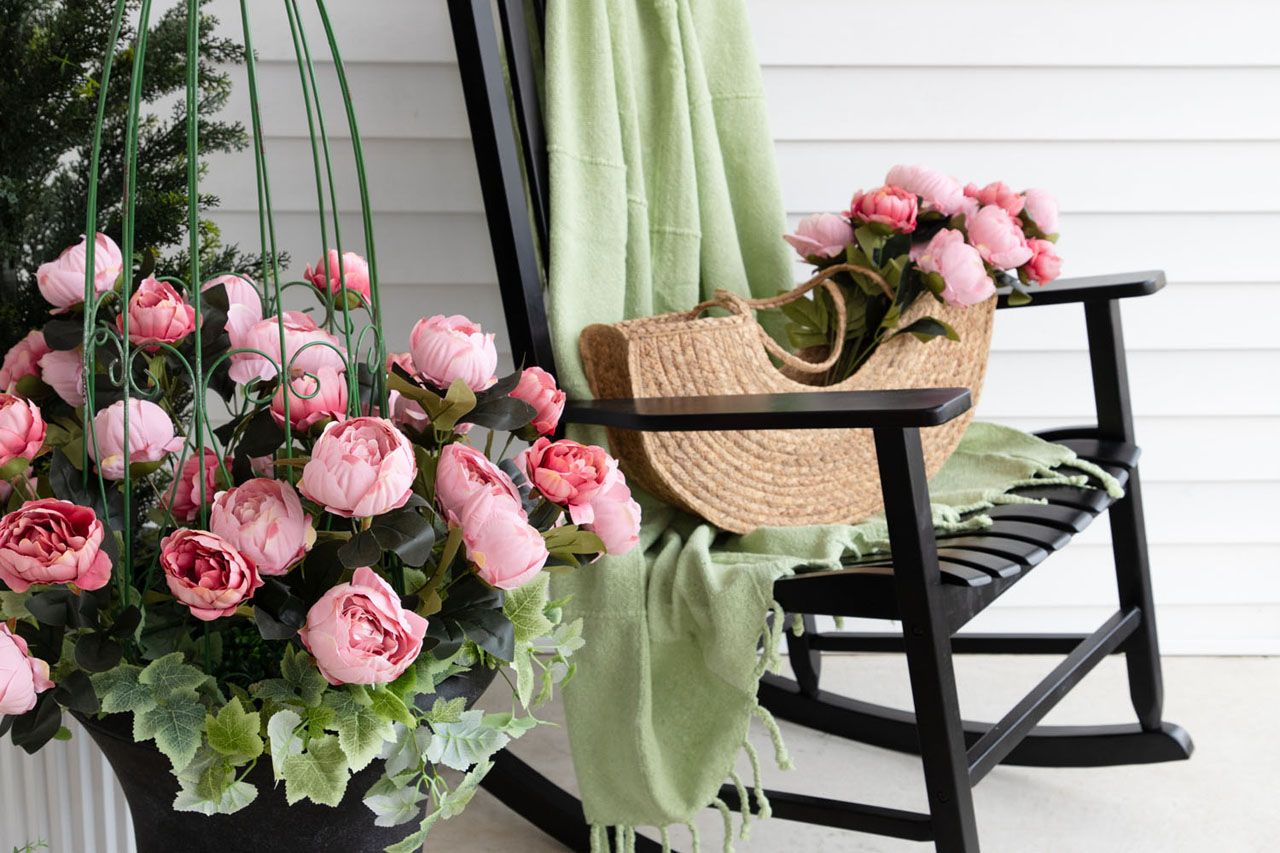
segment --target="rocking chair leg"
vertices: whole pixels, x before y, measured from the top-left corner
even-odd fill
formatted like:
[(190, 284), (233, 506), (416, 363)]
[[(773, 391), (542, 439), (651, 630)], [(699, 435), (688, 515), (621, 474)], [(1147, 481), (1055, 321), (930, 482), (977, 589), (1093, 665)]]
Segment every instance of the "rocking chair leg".
[(802, 694), (811, 697), (816, 697), (821, 673), (821, 652), (811, 648), (810, 639), (817, 631), (815, 617), (806, 613), (802, 616), (803, 626), (803, 633), (800, 637), (787, 630), (786, 637), (790, 662), (798, 686)]
[(919, 433), (917, 429), (876, 429), (875, 440), (894, 564), (895, 583), (901, 616), (935, 843), (939, 853), (976, 853), (979, 847), (965, 743), (954, 676), (949, 630), (945, 624), (939, 595), (941, 584)]

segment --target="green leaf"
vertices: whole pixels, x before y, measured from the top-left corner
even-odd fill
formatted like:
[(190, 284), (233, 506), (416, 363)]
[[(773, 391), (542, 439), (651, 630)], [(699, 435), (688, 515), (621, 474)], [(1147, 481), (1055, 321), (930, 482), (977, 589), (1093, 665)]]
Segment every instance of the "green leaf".
[(387, 685), (387, 689), (406, 702), (418, 692), (417, 668), (410, 665), (405, 672), (394, 681)]
[(260, 715), (256, 712), (246, 712), (239, 698), (234, 698), (220, 709), (217, 715), (206, 715), (205, 725), (209, 746), (216, 751), (240, 763), (253, 759), (262, 754), (264, 745), (259, 733), (261, 726)]
[(336, 736), (325, 735), (311, 740), (305, 752), (286, 757), (283, 763), (283, 775), (286, 786), (286, 800), (291, 806), (304, 799), (309, 799), (317, 804), (335, 807), (341, 802), (348, 782), (348, 760)]
[(258, 795), (257, 789), (249, 782), (233, 782), (222, 791), (217, 799), (206, 799), (199, 795), (195, 789), (184, 786), (179, 792), (172, 806), (175, 811), (194, 812), (210, 816), (220, 814), (225, 815), (234, 814), (252, 803)]
[(421, 804), (427, 797), (417, 784), (398, 784), (393, 778), (383, 777), (373, 785), (365, 796), (363, 802), (376, 816), (375, 826), (390, 827), (400, 825), (419, 817), (421, 810)]
[(515, 642), (518, 646), (551, 632), (553, 625), (544, 613), (549, 598), (548, 594), (550, 577), (546, 574), (540, 574), (520, 588), (507, 591), (503, 607), (504, 613), (513, 626)]
[(436, 699), (431, 709), (424, 716), (425, 721), (433, 726), (444, 723), (454, 723), (460, 721), (462, 713), (466, 710), (466, 704), (465, 697), (457, 697), (448, 700), (441, 698)]
[(129, 664), (123, 664), (105, 672), (91, 674), (90, 679), (99, 699), (102, 713), (109, 714), (127, 712), (145, 712), (156, 705), (157, 691), (152, 685), (139, 683), (139, 678), (142, 668)]
[(953, 341), (959, 341), (959, 335), (949, 324), (932, 317), (924, 317), (916, 320), (907, 326), (895, 332), (895, 336), (903, 334), (912, 334), (919, 340), (924, 342), (936, 337), (944, 337)]
[(502, 591), (490, 588), (472, 575), (455, 584), (450, 591), (443, 610), (428, 622), (427, 636), (439, 642), (432, 652), (438, 655), (453, 654), (465, 640), (470, 640), (490, 654), (504, 661), (510, 661), (514, 652), (514, 629), (501, 610), (504, 600)]
[(476, 402), (475, 394), (462, 379), (456, 379), (450, 386), (444, 397), (444, 407), (436, 413), (428, 410), (433, 428), (437, 431), (445, 431), (452, 430), (461, 419), (475, 408)]
[(183, 690), (160, 698), (154, 707), (135, 714), (133, 731), (135, 742), (153, 738), (158, 749), (169, 758), (175, 770), (181, 770), (192, 760), (201, 742), (205, 713), (204, 708), (194, 696)]
[(303, 739), (298, 730), (302, 723), (302, 717), (292, 710), (286, 709), (274, 713), (268, 723), (268, 736), (274, 775), (277, 781), (283, 779), (283, 766), (286, 759), (291, 756), (300, 754), (303, 750)]
[(395, 729), (395, 739), (385, 747), (380, 756), (385, 759), (384, 772), (389, 778), (398, 778), (403, 776), (414, 777), (419, 776), (422, 768), (422, 757), (432, 736), (429, 728), (416, 726), (412, 728), (396, 724)]
[(141, 672), (138, 677), (140, 683), (153, 687), (157, 695), (162, 697), (180, 691), (193, 691), (205, 682), (208, 676), (200, 670), (184, 662), (184, 655), (180, 652), (174, 652), (151, 662)]
[(281, 663), (281, 673), (285, 681), (296, 693), (306, 707), (312, 707), (319, 704), (328, 684), (324, 677), (318, 670), (309, 654), (291, 647), (286, 650)]
[(340, 744), (348, 759), (350, 768), (354, 771), (362, 770), (381, 752), (384, 743), (394, 739), (394, 730), (392, 721), (380, 715), (371, 706), (367, 707), (358, 706), (345, 713), (339, 713), (334, 720)]
[(483, 711), (478, 710), (465, 711), (458, 722), (432, 725), (433, 735), (426, 752), (427, 760), (435, 764), (442, 764), (452, 769), (463, 771), (487, 758), (511, 741), (507, 735), (485, 723)]
[(516, 431), (529, 424), (536, 415), (536, 409), (527, 402), (511, 397), (500, 397), (476, 404), (472, 410), (460, 418), (459, 422), (475, 424), (496, 431)]
[(419, 567), (425, 564), (432, 554), (435, 542), (435, 531), (433, 525), (414, 508), (406, 507), (374, 517), (369, 532), (381, 550), (391, 551), (401, 558), (408, 566)]
[(32, 616), (26, 608), (26, 602), (31, 592), (17, 593), (9, 591), (0, 591), (0, 621), (6, 621), (12, 619), (24, 619)]
[(522, 707), (528, 708), (533, 695), (534, 674), (531, 649), (527, 646), (517, 647), (513, 664), (516, 674), (516, 696)]
[(387, 689), (379, 689), (372, 692), (370, 710), (385, 719), (394, 722), (398, 722), (411, 727), (416, 725), (416, 720), (404, 701), (393, 692)]

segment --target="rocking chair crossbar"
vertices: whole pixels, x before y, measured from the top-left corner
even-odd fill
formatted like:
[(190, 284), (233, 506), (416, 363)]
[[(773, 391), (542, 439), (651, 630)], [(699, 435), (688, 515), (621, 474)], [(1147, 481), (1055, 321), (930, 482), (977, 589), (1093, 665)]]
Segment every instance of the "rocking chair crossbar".
[[(919, 430), (954, 419), (972, 405), (967, 390), (957, 389), (568, 402), (563, 421), (645, 431), (828, 428), (869, 428), (874, 434), (893, 555), (873, 557), (837, 571), (803, 574), (777, 582), (773, 593), (787, 611), (803, 618), (804, 634), (786, 638), (795, 681), (768, 674), (760, 683), (759, 700), (778, 717), (853, 740), (921, 756), (928, 795), (929, 814), (773, 791), (768, 792), (775, 817), (934, 843), (938, 851), (978, 851), (972, 787), (1000, 763), (1030, 766), (1099, 766), (1185, 759), (1193, 748), (1184, 730), (1162, 719), (1162, 684), (1119, 300), (1148, 296), (1165, 286), (1163, 272), (1141, 272), (1061, 280), (1037, 291), (1030, 306), (1073, 303), (1083, 305), (1097, 415), (1096, 424), (1049, 430), (1042, 437), (1065, 444), (1118, 479), (1127, 495), (1116, 501), (1104, 491), (1055, 486), (1017, 490), (1042, 503), (994, 508), (990, 529), (939, 539), (932, 530)], [(447, 0), (508, 333), (516, 363), (554, 370), (544, 295), (551, 218), (548, 159), (536, 68), (545, 26), (545, 0), (532, 0), (530, 16), (524, 0)], [(1093, 634), (956, 634), (963, 626), (1105, 512), (1111, 528), (1119, 611)], [(1066, 655), (1063, 661), (997, 723), (969, 722), (960, 716), (952, 656), (969, 653)], [(569, 849), (587, 850), (590, 839), (580, 802), (513, 755), (503, 752), (482, 785)], [(835, 695), (819, 688), (823, 652), (905, 652), (916, 713)], [(1124, 653), (1136, 723), (1090, 726), (1036, 725), (1103, 657)], [(901, 620), (901, 634), (818, 632), (815, 613)], [(737, 792), (731, 785), (719, 795), (733, 809), (743, 808)], [(658, 851), (658, 844), (638, 836), (637, 850)], [(1002, 292), (999, 308), (1017, 309)]]

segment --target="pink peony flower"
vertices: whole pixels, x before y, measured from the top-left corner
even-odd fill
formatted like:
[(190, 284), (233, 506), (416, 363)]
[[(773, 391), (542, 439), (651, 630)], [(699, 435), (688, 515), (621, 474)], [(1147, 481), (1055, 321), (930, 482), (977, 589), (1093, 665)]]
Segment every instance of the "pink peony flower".
[(593, 518), (592, 500), (617, 467), (617, 463), (601, 448), (566, 439), (554, 442), (542, 437), (516, 457), (516, 464), (529, 480), (548, 501), (567, 508), (574, 524), (589, 524)]
[(508, 475), (486, 458), (484, 454), (469, 446), (455, 442), (445, 446), (441, 451), (437, 465), (435, 488), (437, 501), (446, 518), (455, 521), (459, 519), (465, 506), (477, 492), (484, 491), (508, 498), (519, 511), (521, 504), (519, 491)]
[(14, 592), (23, 593), (33, 584), (73, 584), (83, 590), (96, 590), (107, 584), (112, 570), (111, 559), (101, 549), (105, 533), (104, 528), (92, 509), (52, 498), (27, 501), (23, 506), (0, 519), (0, 579)]
[(202, 285), (202, 292), (220, 285), (224, 287), (228, 301), (227, 321), (225, 325), (232, 347), (239, 347), (244, 336), (252, 326), (263, 319), (263, 312), (261, 296), (251, 279), (236, 275), (222, 275), (209, 280)]
[(484, 390), (496, 382), (497, 354), (493, 334), (484, 334), (480, 326), (461, 315), (436, 315), (418, 321), (413, 328), (410, 338), (410, 349), (417, 372), (439, 388), (446, 388), (459, 378), (474, 391)]
[(31, 656), (28, 645), (22, 637), (12, 632), (6, 623), (0, 621), (0, 715), (21, 715), (35, 708), (38, 694), (53, 687), (54, 683), (49, 678), (49, 667), (47, 662)]
[(588, 528), (604, 541), (607, 554), (616, 555), (625, 554), (638, 544), (642, 509), (634, 499), (622, 473), (615, 468), (591, 503), (594, 518)]
[(967, 244), (961, 232), (953, 229), (942, 229), (926, 245), (912, 252), (913, 258), (922, 271), (941, 275), (946, 286), (941, 296), (949, 305), (964, 306), (980, 303), (995, 293), (995, 286), (987, 272), (978, 250)]
[(948, 216), (963, 212), (967, 209), (963, 188), (955, 179), (935, 170), (923, 166), (895, 165), (887, 174), (884, 183), (889, 186), (900, 188), (916, 195), (923, 199), (925, 209), (938, 211)]
[[(347, 414), (348, 396), (347, 380), (344, 374), (328, 366), (319, 368), (315, 374), (305, 374), (292, 378), (289, 382), (289, 420), (294, 429), (305, 431), (325, 419), (342, 420)], [(271, 402), (270, 411), (277, 423), (283, 425), (285, 421), (285, 387), (282, 383), (278, 388)]]
[(330, 684), (384, 684), (394, 681), (414, 662), (420, 653), (428, 622), (416, 613), (403, 608), (390, 585), (369, 567), (356, 568), (351, 582), (337, 585), (324, 593), (308, 612), (305, 626), (299, 631), (299, 639), (315, 658), (318, 668)]
[(216, 493), (227, 484), (217, 461), (216, 453), (208, 448), (204, 448), (204, 465), (199, 465), (199, 458), (193, 454), (184, 461), (181, 471), (173, 480), (163, 499), (176, 520), (190, 522), (198, 516), (200, 505), (200, 470), (203, 470), (204, 488), (204, 505), (212, 502)]
[(46, 428), (40, 409), (32, 402), (8, 393), (0, 393), (0, 469), (19, 457), (30, 461), (38, 454), (44, 443)]
[(784, 238), (803, 259), (812, 257), (829, 259), (843, 256), (847, 247), (854, 239), (854, 228), (843, 218), (837, 215), (828, 213), (821, 213), (807, 216), (801, 219), (794, 234), (784, 235)]
[(866, 193), (859, 191), (853, 197), (849, 214), (851, 219), (863, 223), (878, 223), (888, 226), (901, 233), (912, 233), (916, 227), (917, 209), (917, 196), (913, 193), (895, 186), (883, 186)]
[(304, 272), (304, 278), (322, 292), (326, 291), (336, 294), (342, 290), (344, 283), (347, 290), (360, 294), (367, 302), (371, 301), (371, 289), (368, 263), (364, 258), (354, 252), (344, 252), (339, 260), (337, 249), (330, 249), (325, 257), (319, 260), (314, 266), (308, 265)]
[[(52, 305), (51, 314), (60, 314), (85, 301), (87, 258), (87, 240), (83, 239), (79, 243), (64, 250), (57, 259), (43, 264), (38, 268), (36, 276), (37, 285), (44, 299)], [(102, 294), (112, 289), (124, 268), (121, 250), (111, 238), (99, 232), (95, 238), (93, 286), (95, 294)]]
[(262, 576), (283, 575), (302, 558), (315, 542), (316, 532), (294, 488), (288, 482), (256, 477), (235, 488), (218, 494), (209, 520), (210, 530), (225, 539), (243, 555), (253, 562)]
[(1024, 268), (1029, 278), (1041, 284), (1046, 284), (1056, 279), (1060, 274), (1062, 261), (1056, 250), (1055, 244), (1045, 239), (1033, 238), (1027, 241), (1033, 255)]
[(164, 572), (169, 589), (178, 601), (189, 608), (193, 616), (204, 622), (233, 614), (238, 606), (248, 601), (263, 583), (252, 562), (247, 559), (226, 540), (215, 533), (181, 528), (162, 539), (159, 563)]
[(336, 337), (318, 326), (308, 314), (290, 311), (283, 314), (284, 339), (284, 352), (282, 357), (281, 344), (280, 318), (274, 317), (262, 320), (252, 325), (234, 346), (265, 352), (266, 358), (256, 352), (235, 352), (231, 355), (230, 378), (236, 383), (245, 384), (261, 379), (270, 379), (276, 376), (279, 365), (283, 362), (287, 373), (294, 375), (304, 372), (315, 373), (324, 366), (337, 371), (346, 371), (345, 352)]
[(1022, 195), (1013, 190), (1002, 182), (997, 181), (980, 188), (971, 183), (965, 186), (964, 191), (966, 196), (975, 200), (978, 205), (995, 205), (1001, 207), (1012, 216), (1016, 216), (1023, 210), (1024, 202)]
[(558, 389), (554, 377), (543, 369), (536, 367), (523, 369), (520, 380), (509, 396), (528, 403), (534, 407), (535, 413), (532, 425), (541, 435), (548, 435), (554, 433), (557, 427), (565, 405), (566, 395), (564, 391)]
[(491, 586), (503, 589), (516, 589), (532, 579), (544, 567), (549, 555), (542, 535), (529, 524), (519, 505), (504, 495), (481, 489), (473, 494), (459, 515), (467, 557), (476, 567), (478, 576)]
[(1011, 269), (1022, 265), (1030, 259), (1032, 253), (1016, 220), (999, 206), (987, 205), (966, 220), (969, 242), (978, 250), (984, 261), (1000, 269)]
[[(173, 422), (160, 406), (148, 400), (134, 398), (129, 400), (127, 444), (130, 464), (156, 462), (183, 447), (184, 439), (175, 436)], [(126, 446), (125, 419), (125, 402), (121, 400), (98, 412), (93, 421), (93, 435), (86, 439), (89, 454), (95, 461), (104, 478), (112, 480), (124, 479), (125, 466), (124, 455)]]
[(1056, 198), (1046, 191), (1034, 188), (1026, 190), (1024, 213), (1044, 235), (1052, 235), (1058, 233), (1059, 225), (1059, 207)]
[[(130, 298), (128, 305), (129, 342), (142, 346), (159, 343), (173, 344), (191, 334), (195, 328), (195, 308), (188, 304), (172, 285), (150, 276), (141, 282)], [(116, 317), (117, 329), (123, 334), (125, 317), (122, 313)]]
[(13, 392), (19, 380), (29, 376), (35, 376), (39, 380), (42, 375), (39, 360), (52, 351), (45, 341), (42, 330), (32, 330), (5, 354), (0, 370), (0, 391)]
[(42, 381), (54, 389), (58, 396), (71, 406), (81, 406), (85, 404), (84, 352), (78, 348), (74, 350), (53, 350), (42, 356), (39, 363), (42, 374)]
[(408, 501), (417, 471), (413, 448), (408, 440), (389, 420), (373, 417), (358, 417), (328, 424), (314, 446), (310, 460), (305, 466), (298, 487), (304, 496), (322, 505), (329, 511), (345, 517), (372, 517), (403, 506)]

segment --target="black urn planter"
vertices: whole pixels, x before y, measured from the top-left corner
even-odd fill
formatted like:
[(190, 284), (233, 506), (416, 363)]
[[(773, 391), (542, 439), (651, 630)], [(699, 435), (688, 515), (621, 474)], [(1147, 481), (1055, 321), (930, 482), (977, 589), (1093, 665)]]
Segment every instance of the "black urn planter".
[[(275, 784), (269, 760), (260, 761), (245, 779), (259, 790), (256, 800), (236, 814), (207, 816), (196, 813), (173, 811), (172, 804), (179, 789), (168, 760), (149, 742), (137, 743), (132, 740), (130, 715), (118, 714), (96, 719), (76, 715), (107, 758), (117, 776), (131, 812), (138, 853), (170, 853), (176, 849), (188, 853), (313, 853), (328, 850), (349, 853), (374, 853), (402, 839), (416, 828), (413, 823), (390, 828), (375, 826), (373, 813), (361, 802), (364, 795), (382, 773), (380, 760), (351, 777), (343, 800), (335, 809), (304, 801), (290, 807), (286, 802), (283, 783)], [(481, 668), (447, 679), (429, 699), (466, 697), (468, 708), (477, 701), (497, 675), (495, 671)]]

